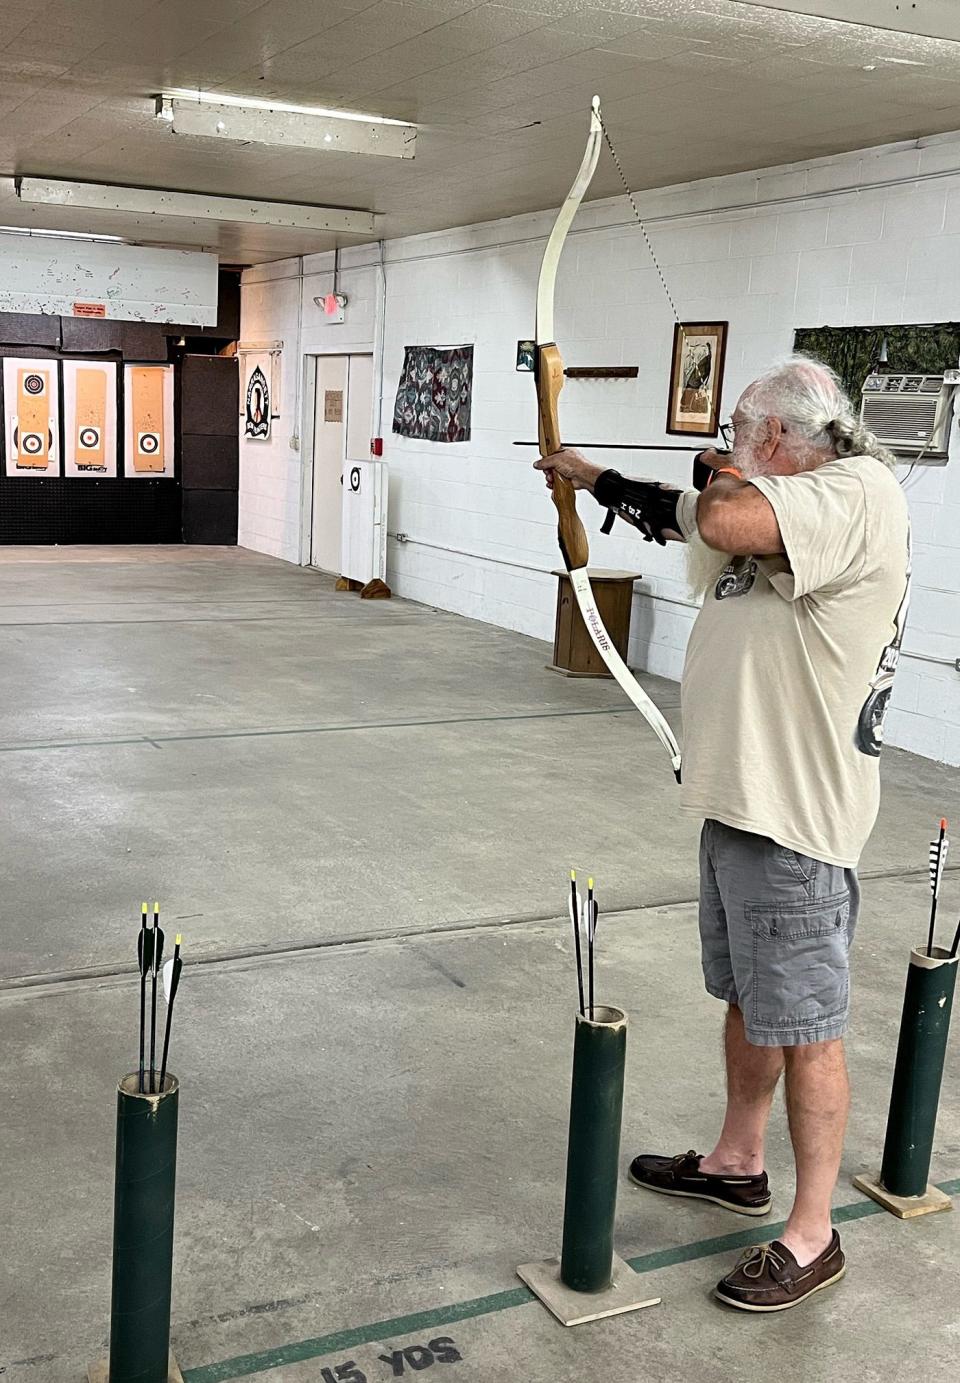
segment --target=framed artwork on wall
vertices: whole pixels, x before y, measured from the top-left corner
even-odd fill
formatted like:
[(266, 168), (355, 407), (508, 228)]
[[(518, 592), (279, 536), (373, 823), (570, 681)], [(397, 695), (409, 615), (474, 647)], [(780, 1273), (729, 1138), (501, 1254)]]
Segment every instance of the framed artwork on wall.
[(125, 478), (173, 478), (175, 449), (174, 426), (174, 367), (170, 365), (148, 365), (124, 364), (125, 451), (124, 470)]
[(66, 360), (63, 364), (64, 440), (64, 476), (77, 478), (115, 478), (117, 474), (117, 367), (114, 361)]
[(722, 388), (728, 322), (700, 323), (687, 323), (675, 325), (666, 430), (669, 434), (711, 437), (717, 435)]
[(59, 476), (60, 429), (58, 361), (51, 359), (6, 357), (3, 361), (5, 456), (6, 476), (13, 477)]

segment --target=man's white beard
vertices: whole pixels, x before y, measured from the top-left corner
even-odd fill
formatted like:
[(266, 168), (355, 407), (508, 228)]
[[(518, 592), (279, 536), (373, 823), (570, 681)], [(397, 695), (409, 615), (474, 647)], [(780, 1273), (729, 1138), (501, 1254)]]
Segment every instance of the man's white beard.
[(733, 559), (730, 555), (707, 546), (697, 534), (687, 544), (687, 579), (694, 598), (701, 603), (715, 586), (723, 571)]
[[(687, 545), (687, 578), (693, 597), (701, 603), (715, 586), (726, 567), (734, 560), (731, 554), (721, 552), (707, 545), (696, 535)], [(756, 449), (746, 441), (734, 446), (728, 463), (739, 470), (743, 479), (749, 479), (764, 472), (764, 467), (756, 453)]]

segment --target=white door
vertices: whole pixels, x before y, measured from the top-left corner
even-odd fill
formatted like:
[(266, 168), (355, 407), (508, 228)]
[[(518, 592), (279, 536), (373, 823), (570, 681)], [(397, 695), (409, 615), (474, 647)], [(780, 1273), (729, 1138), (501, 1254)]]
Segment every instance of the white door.
[(348, 460), (363, 461), (370, 458), (370, 442), (373, 431), (372, 407), (373, 371), (373, 357), (369, 355), (353, 355), (348, 358), (347, 423), (346, 450), (345, 455)]
[(315, 567), (339, 575), (342, 571), (343, 474), (346, 460), (367, 460), (369, 455), (372, 426), (372, 394), (373, 360), (371, 355), (317, 356), (310, 563)]
[(345, 452), (347, 356), (319, 356), (317, 360), (313, 473), (313, 486), (310, 563), (315, 567), (339, 575), (341, 560), (342, 489), (341, 482)]

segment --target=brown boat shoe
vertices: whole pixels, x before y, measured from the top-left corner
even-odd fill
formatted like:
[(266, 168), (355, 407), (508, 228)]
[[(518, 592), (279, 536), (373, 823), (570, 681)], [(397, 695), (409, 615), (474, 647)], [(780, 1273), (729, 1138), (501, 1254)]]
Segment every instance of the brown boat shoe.
[(749, 1176), (709, 1174), (700, 1171), (702, 1156), (692, 1150), (675, 1157), (647, 1154), (636, 1157), (629, 1166), (629, 1177), (634, 1184), (661, 1194), (705, 1200), (742, 1215), (758, 1217), (769, 1213), (772, 1200), (766, 1172)]
[(800, 1267), (790, 1250), (779, 1240), (747, 1250), (731, 1273), (721, 1280), (715, 1290), (716, 1298), (733, 1307), (750, 1312), (776, 1312), (792, 1308), (819, 1291), (838, 1281), (845, 1273), (845, 1259), (838, 1234), (835, 1229), (826, 1249), (808, 1265)]

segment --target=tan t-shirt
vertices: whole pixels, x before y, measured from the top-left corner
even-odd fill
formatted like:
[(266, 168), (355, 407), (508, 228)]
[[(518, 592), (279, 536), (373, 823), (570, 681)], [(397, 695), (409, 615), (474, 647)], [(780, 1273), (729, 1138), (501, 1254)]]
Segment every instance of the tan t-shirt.
[[(688, 643), (682, 687), (683, 725), (683, 807), (689, 813), (768, 837), (803, 854), (845, 867), (855, 867), (877, 816), (882, 727), (905, 618), (909, 577), (909, 525), (906, 501), (893, 473), (875, 458), (864, 456), (834, 460), (796, 476), (755, 478), (752, 482), (775, 509), (787, 557), (736, 558), (707, 596)], [(682, 497), (678, 516), (686, 538), (696, 541), (696, 490)]]

